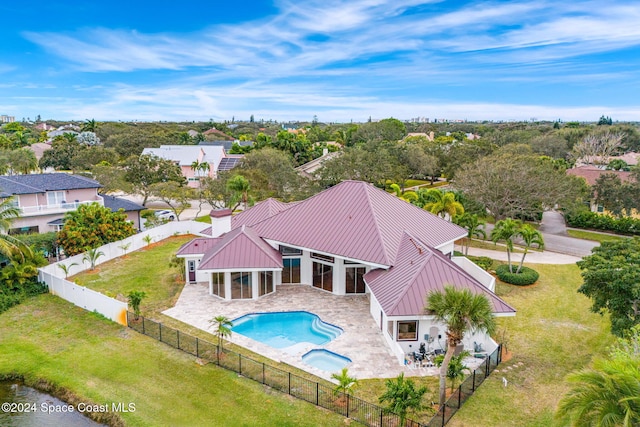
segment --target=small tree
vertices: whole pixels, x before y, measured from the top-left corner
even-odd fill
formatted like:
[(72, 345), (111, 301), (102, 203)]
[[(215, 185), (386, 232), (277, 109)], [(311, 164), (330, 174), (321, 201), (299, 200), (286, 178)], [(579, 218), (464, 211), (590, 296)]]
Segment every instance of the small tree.
[(511, 259), (511, 255), (513, 251), (513, 241), (516, 237), (522, 225), (521, 221), (509, 218), (501, 220), (496, 223), (491, 235), (491, 240), (495, 243), (502, 241), (506, 242), (507, 252), (507, 259), (509, 268), (509, 272), (513, 273)]
[(349, 376), (348, 372), (348, 368), (343, 368), (340, 373), (332, 373), (331, 378), (338, 381), (338, 385), (334, 389), (334, 395), (338, 395), (341, 393), (347, 395), (356, 387), (358, 382), (357, 378)]
[(134, 311), (135, 316), (135, 320), (138, 320), (140, 315), (140, 305), (142, 300), (146, 297), (146, 293), (142, 291), (132, 291), (127, 295), (129, 304), (130, 304)]
[[(462, 381), (464, 379), (465, 373), (468, 369), (466, 365), (463, 363), (463, 359), (469, 355), (469, 351), (464, 351), (457, 355), (452, 357), (448, 367), (447, 373), (447, 377), (450, 381), (451, 387), (451, 392), (453, 392), (458, 381)], [(441, 366), (444, 360), (444, 355), (438, 355), (434, 360), (435, 365), (439, 367)]]
[(126, 256), (127, 252), (131, 245), (131, 242), (129, 242), (129, 243), (118, 246), (119, 248), (123, 250), (123, 253), (126, 258)]
[(537, 245), (538, 249), (544, 249), (544, 241), (542, 233), (537, 230), (529, 224), (524, 224), (518, 229), (517, 235), (523, 239), (525, 248), (524, 252), (516, 273), (520, 273), (524, 262), (525, 257), (529, 250), (533, 245)]
[(455, 218), (454, 222), (467, 230), (467, 236), (465, 239), (466, 243), (465, 248), (465, 255), (468, 255), (468, 250), (470, 246), (471, 239), (475, 237), (486, 239), (487, 235), (484, 229), (485, 227), (485, 222), (479, 219), (478, 214), (472, 214), (465, 212), (464, 214)]
[(225, 316), (219, 315), (215, 317), (209, 322), (215, 325), (215, 332), (218, 338), (218, 346), (221, 351), (223, 347), (224, 338), (230, 337), (232, 333), (231, 329), (233, 325), (232, 321)]
[(153, 237), (151, 235), (147, 235), (142, 238), (142, 239), (147, 245), (147, 246), (151, 244), (153, 240)]
[(82, 259), (82, 262), (88, 261), (90, 264), (90, 269), (93, 270), (95, 269), (95, 265), (98, 258), (105, 255), (102, 251), (98, 251), (97, 249), (89, 249), (85, 254)]
[(63, 264), (58, 264), (58, 266), (65, 274), (65, 279), (67, 278), (69, 274), (71, 269), (73, 266), (77, 266), (78, 264), (74, 262), (67, 265)]
[(428, 390), (425, 385), (417, 389), (413, 380), (404, 378), (404, 373), (401, 373), (397, 378), (385, 380), (386, 390), (379, 398), (379, 403), (386, 403), (385, 409), (389, 412), (396, 414), (400, 417), (400, 425), (404, 425), (409, 411), (418, 411), (423, 408), (422, 399), (424, 395)]

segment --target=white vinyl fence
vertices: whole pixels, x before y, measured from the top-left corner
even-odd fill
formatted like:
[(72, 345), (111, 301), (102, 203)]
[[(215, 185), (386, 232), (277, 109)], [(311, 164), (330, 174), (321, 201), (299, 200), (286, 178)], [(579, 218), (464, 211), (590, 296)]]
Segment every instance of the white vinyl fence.
[[(126, 302), (120, 301), (95, 291), (78, 285), (65, 279), (65, 273), (58, 265), (66, 265), (71, 275), (90, 269), (90, 263), (82, 261), (83, 253), (49, 265), (39, 269), (39, 280), (47, 284), (49, 288), (49, 292), (89, 311), (95, 311), (116, 322), (126, 326), (126, 313), (128, 306)], [(137, 234), (125, 239), (99, 247), (97, 251), (105, 253), (96, 260), (96, 266), (125, 254), (133, 252), (146, 246), (151, 243), (158, 242), (173, 235), (196, 234), (210, 225), (194, 221), (175, 221)], [(150, 236), (150, 242), (145, 241), (146, 236)]]

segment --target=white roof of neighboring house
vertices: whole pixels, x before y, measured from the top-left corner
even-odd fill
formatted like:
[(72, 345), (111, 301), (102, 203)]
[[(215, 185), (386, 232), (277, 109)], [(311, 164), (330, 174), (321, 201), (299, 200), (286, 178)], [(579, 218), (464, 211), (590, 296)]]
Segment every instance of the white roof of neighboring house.
[(163, 145), (158, 148), (145, 148), (142, 153), (144, 155), (153, 155), (168, 160), (178, 162), (180, 166), (189, 166), (195, 161), (212, 164), (217, 168), (222, 158), (226, 157), (223, 147), (219, 146), (171, 145)]

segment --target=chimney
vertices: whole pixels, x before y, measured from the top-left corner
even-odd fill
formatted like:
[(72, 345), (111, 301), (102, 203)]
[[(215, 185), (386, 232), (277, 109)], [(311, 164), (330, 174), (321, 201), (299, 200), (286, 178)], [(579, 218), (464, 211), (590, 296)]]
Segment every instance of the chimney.
[(218, 237), (225, 233), (229, 232), (231, 229), (231, 223), (232, 213), (231, 209), (226, 208), (224, 209), (217, 209), (211, 210), (210, 215), (209, 213), (212, 227), (211, 237)]

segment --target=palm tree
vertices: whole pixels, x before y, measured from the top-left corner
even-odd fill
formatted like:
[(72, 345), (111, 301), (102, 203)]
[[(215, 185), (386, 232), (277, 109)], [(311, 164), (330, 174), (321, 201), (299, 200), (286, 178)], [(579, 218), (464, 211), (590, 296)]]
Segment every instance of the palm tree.
[(20, 218), (20, 208), (16, 205), (13, 197), (2, 199), (0, 199), (0, 253), (8, 258), (19, 256), (31, 250), (29, 248), (17, 239), (7, 234), (14, 220)]
[(331, 378), (338, 381), (338, 385), (334, 389), (334, 395), (338, 395), (341, 393), (347, 395), (356, 387), (358, 382), (357, 378), (349, 376), (348, 372), (348, 368), (343, 368), (340, 373), (332, 373)]
[(216, 326), (215, 332), (218, 337), (218, 346), (221, 351), (223, 347), (224, 338), (230, 337), (232, 333), (231, 329), (233, 325), (232, 321), (225, 316), (219, 315), (209, 321)]
[(397, 197), (410, 203), (412, 203), (417, 200), (418, 200), (418, 195), (413, 191), (402, 191), (399, 185), (395, 183), (390, 184), (390, 189), (392, 189)]
[(443, 362), (440, 368), (440, 393), (439, 402), (442, 407), (446, 397), (446, 380), (450, 361), (454, 354), (456, 346), (461, 342), (468, 331), (473, 333), (481, 331), (492, 335), (495, 331), (496, 326), (490, 302), (484, 294), (473, 295), (470, 290), (465, 288), (459, 290), (452, 286), (448, 285), (444, 287), (444, 292), (440, 291), (433, 292), (428, 295), (425, 310), (427, 314), (433, 315), (435, 320), (446, 324), (447, 348)]
[(127, 298), (128, 296), (128, 302), (132, 307), (134, 311), (135, 320), (138, 320), (140, 315), (140, 306), (142, 299), (146, 298), (146, 293), (143, 291), (135, 291), (135, 290), (128, 293)]
[(77, 266), (78, 264), (74, 262), (67, 265), (63, 264), (58, 264), (58, 266), (65, 274), (65, 279), (67, 278), (73, 266)]
[(196, 160), (192, 162), (190, 166), (191, 169), (194, 173), (196, 176), (201, 164), (198, 160)]
[(198, 167), (198, 169), (201, 173), (201, 175), (208, 176), (209, 170), (210, 172), (210, 167), (209, 163), (205, 162), (201, 162)]
[(524, 261), (525, 257), (532, 245), (537, 245), (538, 249), (544, 249), (544, 240), (541, 232), (537, 230), (529, 224), (524, 224), (519, 228), (517, 235), (523, 239), (525, 246), (523, 255), (520, 263), (516, 272), (517, 274), (521, 271)]
[(611, 359), (597, 359), (593, 364), (593, 368), (579, 371), (568, 375), (568, 381), (574, 385), (560, 401), (556, 417), (568, 419), (572, 426), (617, 426), (632, 427), (640, 425), (640, 361), (637, 356), (614, 353)]
[(248, 180), (244, 176), (240, 175), (236, 175), (227, 181), (227, 189), (231, 191), (236, 193), (240, 198), (243, 204), (244, 210), (246, 210), (248, 201), (248, 193), (250, 189), (250, 185)]
[(422, 399), (427, 390), (427, 386), (423, 386), (417, 389), (413, 380), (409, 379), (405, 380), (403, 372), (399, 376), (394, 379), (385, 380), (386, 390), (379, 398), (380, 403), (387, 402), (386, 410), (399, 416), (400, 420), (399, 425), (404, 426), (409, 410), (417, 411), (423, 408)]
[(126, 257), (126, 254), (131, 245), (131, 242), (125, 244), (118, 246), (118, 247), (123, 250), (124, 257)]
[(485, 227), (485, 222), (479, 219), (478, 215), (474, 214), (464, 213), (464, 214), (454, 219), (454, 222), (458, 225), (466, 229), (467, 233), (465, 251), (465, 255), (468, 255), (468, 251), (470, 244), (472, 238), (476, 237), (486, 239), (487, 235), (484, 229)]
[(443, 218), (447, 218), (447, 215), (452, 219), (464, 213), (464, 207), (460, 202), (456, 201), (455, 194), (451, 192), (443, 192), (437, 189), (428, 189), (425, 195), (428, 201), (425, 204), (423, 208), (428, 211)]
[(99, 125), (98, 122), (97, 123), (95, 119), (86, 119), (81, 128), (82, 133), (83, 132), (91, 132), (95, 133), (96, 132)]
[(513, 239), (517, 237), (522, 224), (521, 220), (516, 220), (509, 218), (501, 220), (496, 223), (491, 235), (491, 240), (495, 243), (504, 239), (507, 249), (507, 255), (509, 270), (512, 274), (511, 254), (513, 250)]
[(93, 270), (95, 269), (95, 265), (98, 258), (105, 255), (104, 252), (98, 250), (94, 248), (87, 251), (83, 257), (82, 262), (88, 261), (90, 264), (90, 269)]

